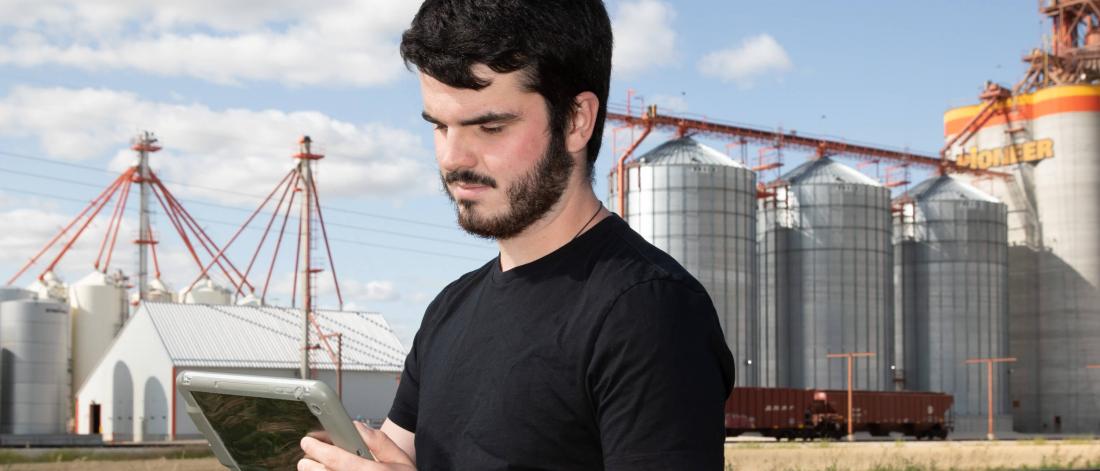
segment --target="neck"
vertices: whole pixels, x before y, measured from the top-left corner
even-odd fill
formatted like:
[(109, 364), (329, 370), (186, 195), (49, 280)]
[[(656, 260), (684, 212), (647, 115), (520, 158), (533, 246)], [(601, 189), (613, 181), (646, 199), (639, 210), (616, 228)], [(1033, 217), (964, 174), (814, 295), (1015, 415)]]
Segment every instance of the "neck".
[(587, 181), (575, 182), (563, 194), (559, 201), (546, 215), (519, 234), (511, 238), (498, 241), (501, 270), (505, 271), (529, 263), (549, 254), (568, 243), (582, 232), (589, 230), (609, 214), (595, 195), (591, 186)]

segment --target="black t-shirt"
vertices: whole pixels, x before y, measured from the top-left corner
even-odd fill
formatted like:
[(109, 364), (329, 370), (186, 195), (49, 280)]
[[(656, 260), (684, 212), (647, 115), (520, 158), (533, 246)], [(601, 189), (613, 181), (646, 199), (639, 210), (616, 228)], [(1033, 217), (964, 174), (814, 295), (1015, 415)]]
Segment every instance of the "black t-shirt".
[(734, 383), (734, 362), (723, 337), (713, 304), (701, 284), (672, 258), (644, 240), (617, 216), (608, 217), (567, 245), (537, 260), (502, 273), (498, 258), (447, 286), (429, 306), (411, 348), (388, 419), (414, 433), (419, 470), (585, 469), (634, 470), (721, 470), (724, 462), (724, 403)]

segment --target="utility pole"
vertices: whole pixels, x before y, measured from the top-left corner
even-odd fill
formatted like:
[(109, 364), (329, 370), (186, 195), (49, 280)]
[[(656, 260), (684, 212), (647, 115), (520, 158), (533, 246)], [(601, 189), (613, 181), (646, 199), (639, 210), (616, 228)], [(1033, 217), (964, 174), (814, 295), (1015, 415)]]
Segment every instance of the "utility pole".
[(303, 379), (308, 379), (310, 375), (309, 357), (311, 348), (309, 337), (310, 326), (313, 314), (313, 289), (312, 276), (315, 272), (312, 266), (312, 209), (314, 204), (312, 166), (313, 161), (321, 159), (323, 155), (311, 153), (311, 140), (309, 136), (304, 136), (300, 141), (300, 152), (293, 157), (299, 159), (297, 170), (299, 177), (299, 187), (295, 190), (301, 192), (301, 200), (299, 240), (300, 250), (297, 259), (301, 262), (300, 281), (300, 288), (302, 292), (303, 305), (300, 376)]
[(987, 440), (995, 440), (994, 429), (994, 418), (993, 407), (994, 403), (993, 392), (993, 375), (992, 370), (994, 363), (1010, 363), (1018, 361), (1013, 357), (1007, 358), (978, 358), (966, 360), (965, 364), (986, 364), (987, 376), (987, 403), (988, 421)]
[(875, 356), (875, 352), (848, 352), (850, 353), (827, 354), (827, 358), (846, 358), (847, 382), (847, 441), (854, 441), (853, 426), (853, 376), (852, 367), (854, 358), (867, 357), (871, 357)]
[(147, 298), (149, 287), (149, 251), (147, 246), (156, 243), (151, 232), (150, 217), (150, 189), (152, 174), (150, 170), (148, 159), (150, 153), (158, 151), (162, 148), (156, 145), (157, 141), (153, 134), (145, 130), (134, 142), (132, 149), (138, 152), (138, 169), (132, 180), (140, 185), (139, 233), (135, 243), (138, 247), (138, 289), (139, 299), (144, 302)]

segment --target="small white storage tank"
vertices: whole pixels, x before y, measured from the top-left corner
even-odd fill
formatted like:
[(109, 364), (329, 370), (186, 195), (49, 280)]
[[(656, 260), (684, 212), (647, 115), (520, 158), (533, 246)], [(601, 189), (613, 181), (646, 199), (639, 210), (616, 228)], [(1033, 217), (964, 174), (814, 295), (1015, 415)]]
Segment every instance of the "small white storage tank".
[[(154, 278), (149, 283), (146, 300), (152, 302), (176, 302), (177, 298), (176, 293), (164, 282), (159, 278)], [(139, 300), (141, 294), (135, 291), (130, 297), (131, 303), (136, 304)]]
[(64, 434), (68, 420), (70, 388), (68, 373), (69, 347), (68, 343), (69, 311), (65, 305), (53, 301), (37, 300), (16, 300), (0, 302), (0, 367), (3, 376), (0, 382), (0, 433), (19, 434)]
[(111, 276), (98, 271), (94, 271), (72, 285), (69, 296), (72, 313), (73, 390), (77, 389), (104, 353), (123, 323), (126, 313), (126, 293), (120, 276)]
[(263, 305), (261, 301), (258, 297), (251, 293), (249, 293), (242, 297), (238, 300), (237, 305), (246, 306), (261, 306)]
[(36, 295), (32, 290), (18, 288), (7, 286), (0, 286), (0, 302), (15, 300), (26, 300), (35, 299)]
[(186, 289), (180, 292), (179, 298), (181, 302), (191, 304), (206, 304), (227, 305), (232, 304), (232, 292), (229, 290), (215, 283), (209, 277), (205, 277), (188, 290)]
[(35, 280), (26, 288), (34, 293), (38, 299), (47, 299), (56, 301), (62, 303), (68, 303), (68, 288), (60, 278), (54, 272), (50, 271), (44, 274), (41, 280)]

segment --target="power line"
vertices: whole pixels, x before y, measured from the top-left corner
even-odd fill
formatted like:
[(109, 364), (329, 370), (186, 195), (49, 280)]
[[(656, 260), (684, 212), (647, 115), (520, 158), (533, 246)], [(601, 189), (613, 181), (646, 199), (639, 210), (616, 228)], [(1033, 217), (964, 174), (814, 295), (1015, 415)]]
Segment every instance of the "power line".
[[(399, 251), (424, 255), (483, 262), (486, 259), (470, 257), (448, 253), (438, 252), (381, 244), (338, 238), (330, 238), (329, 240), (353, 245)], [(59, 200), (68, 201), (85, 204), (89, 202), (81, 199), (12, 188), (0, 186), (0, 191)], [(215, 220), (204, 218), (195, 218), (197, 221), (208, 224), (222, 225), (230, 227), (240, 227), (239, 224), (223, 221)], [(248, 229), (256, 231), (262, 231), (257, 227), (248, 227)], [(128, 208), (127, 212), (132, 213), (137, 210), (133, 208)]]
[[(371, 228), (343, 223), (327, 222), (327, 226), (343, 228), (347, 229), (402, 237), (435, 242), (479, 248), (486, 248), (484, 245), (460, 241), (456, 241), (389, 230)], [(53, 176), (15, 170), (0, 168), (0, 172), (55, 181), (69, 184), (100, 189), (101, 185)], [(254, 210), (225, 205), (181, 198), (180, 201), (191, 205), (199, 205), (249, 213)], [(261, 213), (271, 215), (270, 211), (264, 211)], [(297, 216), (292, 216), (291, 220), (297, 220)]]
[[(344, 208), (322, 205), (322, 210), (327, 211), (363, 216), (392, 221), (450, 230), (457, 230), (454, 226), (428, 222), (406, 218), (385, 215)], [(109, 174), (117, 174), (117, 172), (101, 168), (50, 158), (0, 150), (0, 154), (20, 159), (44, 162), (56, 165)], [(211, 187), (183, 182), (161, 179), (161, 181), (172, 185), (252, 198), (259, 200), (263, 199), (263, 196), (228, 189)]]

